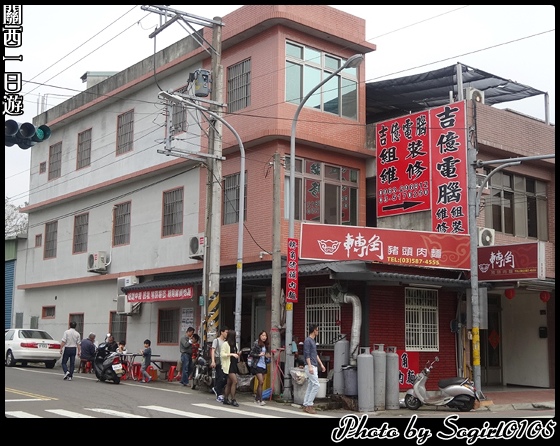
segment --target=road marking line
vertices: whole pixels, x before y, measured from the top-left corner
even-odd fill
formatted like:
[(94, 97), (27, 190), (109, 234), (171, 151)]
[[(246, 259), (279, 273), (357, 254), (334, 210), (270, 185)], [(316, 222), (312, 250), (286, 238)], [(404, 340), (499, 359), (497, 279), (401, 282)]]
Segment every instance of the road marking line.
[(20, 411), (8, 411), (10, 412), (5, 412), (5, 415), (10, 416), (17, 418), (43, 418), (43, 417), (36, 415), (30, 414), (26, 412)]
[(87, 410), (110, 415), (123, 418), (147, 418), (147, 417), (139, 415), (131, 414), (119, 411), (112, 410), (108, 409), (96, 408), (84, 408), (84, 410)]
[(67, 417), (72, 418), (95, 418), (95, 417), (88, 415), (62, 409), (54, 409), (52, 410), (45, 410), (46, 412), (53, 413), (58, 415)]
[(169, 408), (164, 407), (160, 406), (153, 405), (149, 406), (138, 406), (138, 407), (150, 410), (154, 410), (166, 413), (168, 413), (187, 417), (194, 418), (215, 418), (215, 417), (207, 415), (200, 414), (192, 412), (190, 412)]
[(193, 404), (193, 406), (208, 408), (227, 412), (232, 413), (242, 414), (254, 417), (261, 418), (282, 418), (282, 417), (255, 412), (251, 412), (242, 410), (238, 408), (233, 408), (235, 407), (230, 408), (227, 406), (222, 405), (200, 404)]
[(317, 418), (339, 418), (337, 417), (332, 417), (327, 415), (323, 415), (318, 412), (315, 414), (310, 414), (302, 410), (298, 411), (272, 406), (267, 405), (263, 406), (258, 406), (254, 403), (249, 403), (244, 402), (240, 403), (242, 406), (258, 407), (259, 409), (270, 410), (290, 414), (307, 416)]

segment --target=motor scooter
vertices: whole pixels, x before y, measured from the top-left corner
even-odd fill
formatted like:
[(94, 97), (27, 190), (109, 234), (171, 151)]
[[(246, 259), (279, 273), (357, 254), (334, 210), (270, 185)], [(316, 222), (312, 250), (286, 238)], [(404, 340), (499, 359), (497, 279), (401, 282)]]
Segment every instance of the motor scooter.
[(193, 390), (200, 386), (201, 384), (205, 384), (210, 390), (214, 382), (213, 370), (210, 366), (210, 362), (208, 352), (208, 347), (209, 343), (206, 343), (205, 348), (199, 348), (197, 357), (194, 361), (194, 369), (192, 375), (192, 388)]
[(425, 387), (434, 363), (439, 361), (439, 357), (436, 356), (433, 362), (428, 361), (422, 371), (417, 374), (414, 381), (413, 388), (408, 390), (405, 395), (404, 402), (406, 407), (412, 410), (418, 410), (421, 405), (444, 406), (457, 409), (463, 412), (471, 411), (474, 408), (475, 402), (479, 400), (473, 381), (467, 378), (459, 377), (446, 378), (439, 380), (438, 385), (439, 389), (439, 393), (433, 396), (428, 396)]
[(103, 382), (108, 381), (118, 384), (120, 383), (121, 376), (125, 373), (119, 353), (109, 351), (107, 340), (110, 335), (107, 335), (104, 342), (98, 345), (93, 363), (93, 369), (98, 380)]

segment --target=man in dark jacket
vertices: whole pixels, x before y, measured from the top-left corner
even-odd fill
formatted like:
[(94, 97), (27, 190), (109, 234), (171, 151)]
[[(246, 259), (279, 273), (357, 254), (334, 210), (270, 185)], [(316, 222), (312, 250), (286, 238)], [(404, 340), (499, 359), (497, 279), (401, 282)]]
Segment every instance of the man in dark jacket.
[(181, 381), (180, 381), (183, 386), (190, 387), (188, 376), (192, 359), (192, 344), (193, 340), (192, 337), (194, 333), (194, 327), (188, 327), (185, 336), (181, 338), (180, 343), (180, 351), (182, 364)]
[(97, 336), (93, 333), (89, 333), (88, 337), (81, 342), (81, 354), (80, 359), (87, 361), (93, 361), (95, 357), (96, 349), (95, 340)]

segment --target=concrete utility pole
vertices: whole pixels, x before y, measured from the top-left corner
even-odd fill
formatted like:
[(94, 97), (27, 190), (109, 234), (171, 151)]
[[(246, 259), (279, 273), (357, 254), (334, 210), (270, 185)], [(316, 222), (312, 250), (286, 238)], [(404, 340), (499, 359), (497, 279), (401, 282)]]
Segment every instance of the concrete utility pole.
[[(217, 330), (220, 313), (220, 295), (221, 235), (222, 213), (221, 208), (222, 158), (222, 123), (221, 119), (214, 119), (210, 128), (209, 153), (217, 157), (210, 160), (208, 172), (208, 190), (207, 197), (211, 197), (207, 207), (209, 227), (209, 234), (207, 238), (209, 245), (209, 251), (207, 287), (208, 293), (208, 320), (207, 324), (209, 337), (208, 341), (212, 340), (218, 335)], [(212, 42), (215, 50), (212, 54), (212, 71), (214, 78), (211, 95), (211, 99), (218, 104), (222, 104), (223, 98), (223, 68), (221, 64), (221, 26), (214, 25)], [(218, 117), (222, 116), (221, 106), (213, 106), (213, 111)], [(216, 23), (221, 23), (221, 17), (213, 17)]]
[[(216, 119), (210, 125), (208, 163), (208, 184), (206, 214), (205, 242), (204, 251), (210, 255), (205, 255), (203, 261), (203, 310), (201, 314), (204, 325), (204, 338), (208, 332), (209, 338), (204, 341), (212, 341), (216, 335), (216, 331), (219, 320), (219, 297), (220, 275), (221, 202), (222, 160), (222, 124), (220, 117), (222, 112), (220, 106), (223, 101), (223, 69), (221, 65), (221, 44), (223, 23), (221, 17), (216, 17), (212, 20), (192, 14), (170, 8), (166, 5), (144, 5), (140, 8), (166, 17), (166, 22), (162, 25), (160, 19), (160, 26), (148, 37), (152, 38), (172, 24), (176, 22), (184, 28), (186, 25), (189, 29), (185, 29), (200, 46), (204, 47), (205, 42), (209, 48), (204, 48), (211, 56), (211, 61), (213, 77), (211, 93), (211, 98), (214, 102), (214, 112), (210, 113)], [(171, 125), (169, 121), (172, 117), (171, 108), (168, 108), (168, 129), (165, 150), (158, 150), (159, 153), (193, 159), (205, 158), (204, 154), (200, 154), (173, 149), (171, 143)], [(213, 28), (213, 34), (212, 45), (202, 35), (195, 30), (191, 23)]]
[[(279, 328), (280, 324), (281, 271), (281, 246), (280, 248), (281, 237), (280, 186), (280, 155), (277, 151), (274, 155), (273, 166), (273, 235), (272, 258), (271, 298), (271, 342), (270, 346), (272, 352), (276, 352), (276, 355), (280, 355), (281, 339)], [(280, 394), (280, 376), (278, 373), (272, 387)]]

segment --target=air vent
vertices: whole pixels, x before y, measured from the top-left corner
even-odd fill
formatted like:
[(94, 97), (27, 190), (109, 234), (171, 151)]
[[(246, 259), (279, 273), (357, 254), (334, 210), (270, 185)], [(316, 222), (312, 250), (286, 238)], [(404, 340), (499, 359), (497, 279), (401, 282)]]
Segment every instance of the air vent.
[(189, 257), (195, 259), (202, 260), (204, 256), (204, 242), (205, 240), (204, 233), (200, 233), (195, 236), (190, 236), (189, 241)]
[(105, 251), (99, 251), (97, 252), (93, 252), (88, 254), (87, 263), (87, 272), (94, 272), (99, 273), (106, 272), (107, 260)]
[(495, 230), (491, 228), (477, 228), (478, 230), (478, 246), (484, 247), (487, 246), (493, 246), (495, 243)]
[(465, 89), (465, 99), (468, 100), (473, 100), (476, 102), (484, 104), (484, 92), (475, 88), (469, 87)]

